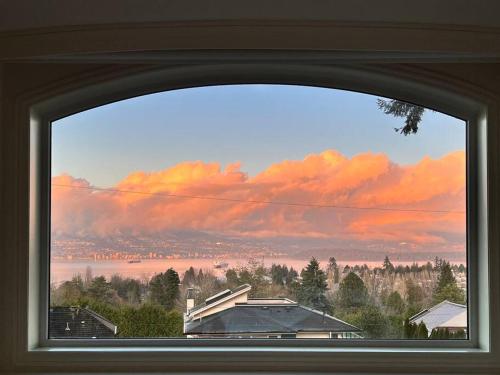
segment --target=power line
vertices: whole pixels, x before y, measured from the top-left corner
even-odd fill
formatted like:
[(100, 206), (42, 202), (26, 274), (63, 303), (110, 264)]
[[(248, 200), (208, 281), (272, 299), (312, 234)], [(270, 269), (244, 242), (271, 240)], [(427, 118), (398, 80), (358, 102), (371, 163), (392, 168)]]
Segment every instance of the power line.
[(103, 191), (117, 193), (137, 194), (141, 195), (156, 196), (184, 199), (194, 199), (220, 201), (256, 204), (265, 204), (289, 206), (315, 208), (353, 209), (354, 210), (370, 210), (385, 211), (408, 212), (419, 213), (456, 214), (465, 214), (465, 211), (441, 210), (409, 209), (403, 209), (379, 207), (368, 207), (352, 206), (336, 205), (293, 202), (274, 201), (258, 200), (247, 200), (228, 198), (204, 196), (158, 193), (139, 191), (108, 188), (103, 188), (87, 186), (79, 186), (59, 184), (52, 183), (52, 186), (77, 189), (83, 189), (97, 191)]

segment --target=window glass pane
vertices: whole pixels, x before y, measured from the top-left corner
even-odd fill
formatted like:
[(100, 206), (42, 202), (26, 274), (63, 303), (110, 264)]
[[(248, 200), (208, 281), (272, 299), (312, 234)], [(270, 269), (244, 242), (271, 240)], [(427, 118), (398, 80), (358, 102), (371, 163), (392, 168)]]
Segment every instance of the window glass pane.
[(466, 123), (460, 119), (406, 103), (348, 91), (312, 87), (261, 84), (202, 87), (164, 92), (130, 99), (75, 114), (52, 123), (51, 236), (49, 338), (130, 338), (134, 337), (245, 338), (352, 340), (359, 339), (467, 339), (466, 188)]

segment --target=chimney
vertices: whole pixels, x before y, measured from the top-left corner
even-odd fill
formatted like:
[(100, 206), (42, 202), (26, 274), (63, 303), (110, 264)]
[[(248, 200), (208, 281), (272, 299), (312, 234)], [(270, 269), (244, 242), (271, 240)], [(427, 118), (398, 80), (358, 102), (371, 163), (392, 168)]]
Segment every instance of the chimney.
[(193, 308), (195, 303), (194, 296), (194, 290), (193, 288), (189, 288), (187, 289), (186, 298), (186, 314), (190, 315), (189, 314), (189, 311)]

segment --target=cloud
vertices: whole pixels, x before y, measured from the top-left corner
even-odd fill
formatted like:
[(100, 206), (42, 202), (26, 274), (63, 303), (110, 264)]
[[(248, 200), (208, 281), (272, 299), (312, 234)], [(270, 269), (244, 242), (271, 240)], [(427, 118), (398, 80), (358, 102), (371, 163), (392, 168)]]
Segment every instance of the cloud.
[[(404, 242), (426, 246), (465, 246), (465, 153), (461, 151), (454, 152), (437, 159), (426, 157), (414, 165), (399, 165), (390, 161), (385, 154), (362, 153), (348, 158), (333, 149), (309, 155), (302, 160), (286, 160), (272, 165), (252, 178), (242, 171), (239, 162), (223, 167), (217, 163), (205, 163), (201, 161), (184, 162), (158, 172), (148, 173), (139, 171), (131, 174), (116, 185), (112, 191), (93, 190), (90, 182), (65, 175), (53, 177), (52, 200), (52, 226), (55, 234), (104, 236), (117, 233), (150, 234), (186, 229), (216, 232), (238, 236), (328, 238), (364, 242), (375, 241)], [(390, 208), (395, 210), (376, 210), (376, 208)], [(345, 208), (319, 207), (323, 206), (339, 206)], [(354, 209), (345, 207), (361, 207), (365, 209)]]

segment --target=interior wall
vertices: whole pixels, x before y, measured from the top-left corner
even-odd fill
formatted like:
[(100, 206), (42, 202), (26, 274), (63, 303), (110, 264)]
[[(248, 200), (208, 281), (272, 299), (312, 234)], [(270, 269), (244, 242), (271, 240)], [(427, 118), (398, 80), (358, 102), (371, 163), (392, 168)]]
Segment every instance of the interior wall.
[[(302, 1), (279, 1), (270, 6), (270, 1), (223, 1), (227, 7), (216, 7), (214, 1), (158, 1), (128, 0), (57, 2), (21, 1), (1, 2), (0, 11), (0, 369), (6, 373), (41, 372), (48, 369), (21, 367), (15, 352), (17, 340), (15, 329), (23, 317), (18, 315), (19, 307), (25, 303), (25, 285), (18, 282), (15, 275), (28, 264), (19, 263), (18, 250), (27, 247), (29, 240), (26, 228), (20, 228), (18, 224), (27, 218), (30, 210), (26, 201), (30, 162), (25, 151), (29, 148), (29, 133), (16, 127), (23, 121), (28, 121), (28, 117), (19, 120), (17, 108), (27, 96), (43, 98), (45, 93), (57, 87), (78, 87), (82, 82), (99, 81), (101, 72), (120, 74), (165, 63), (165, 58), (151, 59), (159, 52), (172, 52), (178, 49), (291, 49), (304, 51), (319, 50), (334, 52), (334, 60), (349, 51), (344, 63), (372, 63), (397, 72), (420, 71), (450, 83), (456, 83), (486, 97), (492, 106), (500, 109), (500, 31), (499, 2), (492, 1), (476, 2), (472, 11), (469, 1), (432, 1), (408, 2), (385, 0), (368, 9), (365, 1), (324, 2), (314, 7)], [(500, 187), (500, 151), (500, 133), (497, 129), (491, 133), (489, 156), (491, 185)], [(490, 207), (489, 214), (496, 223), (500, 222), (500, 190), (489, 191)], [(491, 244), (500, 244), (499, 232), (490, 233)], [(492, 114), (500, 124), (500, 110)], [(140, 58), (133, 61), (133, 54), (140, 54)], [(91, 6), (98, 3), (100, 12)], [(500, 264), (490, 266), (497, 269)]]

